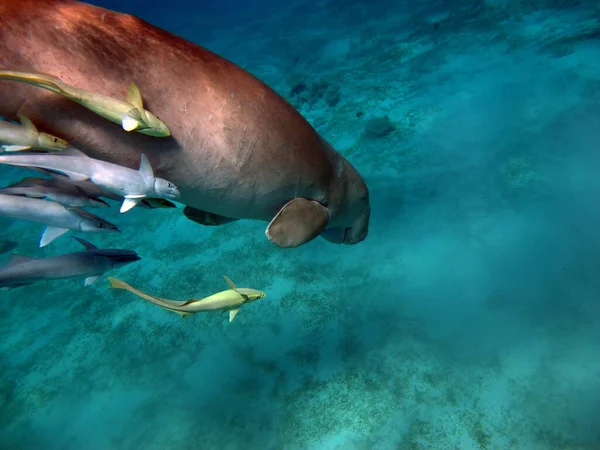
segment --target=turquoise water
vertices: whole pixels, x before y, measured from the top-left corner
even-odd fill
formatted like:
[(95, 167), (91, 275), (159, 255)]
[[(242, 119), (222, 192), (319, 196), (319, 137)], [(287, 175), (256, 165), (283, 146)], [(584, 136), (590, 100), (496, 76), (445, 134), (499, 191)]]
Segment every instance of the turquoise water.
[[(135, 249), (143, 260), (107, 273), (155, 295), (181, 300), (227, 289), (223, 273), (239, 286), (264, 290), (268, 297), (243, 308), (231, 324), (224, 314), (201, 313), (184, 319), (122, 291), (111, 290), (105, 276), (86, 288), (78, 279), (43, 283), (0, 292), (0, 449), (224, 449), (441, 449), (527, 449), (600, 449), (600, 177), (600, 5), (592, 1), (518, 0), (365, 2), (333, 0), (312, 3), (298, 0), (252, 4), (230, 1), (204, 5), (92, 2), (136, 15), (225, 56), (261, 78), (292, 103), (364, 175), (371, 192), (373, 211), (369, 238), (355, 246), (336, 246), (320, 238), (294, 250), (281, 250), (264, 237), (265, 222), (242, 221), (207, 229), (184, 218), (182, 208), (153, 210), (137, 208), (121, 216), (117, 209), (93, 211), (120, 226), (122, 234), (86, 237), (98, 246)], [(38, 249), (42, 226), (0, 218), (0, 240), (18, 242), (14, 253), (43, 257), (81, 250), (70, 234)], [(0, 167), (4, 185), (33, 173)]]

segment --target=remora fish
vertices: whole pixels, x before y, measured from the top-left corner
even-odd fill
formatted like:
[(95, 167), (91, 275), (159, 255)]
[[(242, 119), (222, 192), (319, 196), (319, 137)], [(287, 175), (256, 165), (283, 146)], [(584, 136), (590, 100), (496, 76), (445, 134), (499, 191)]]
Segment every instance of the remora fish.
[(6, 216), (15, 219), (39, 223), (47, 225), (38, 246), (44, 247), (70, 230), (86, 232), (119, 232), (118, 228), (113, 224), (80, 208), (68, 208), (58, 203), (51, 201), (10, 195), (0, 194), (0, 215)]
[(142, 292), (122, 281), (108, 276), (108, 279), (112, 288), (127, 290), (142, 298), (163, 308), (177, 313), (183, 317), (185, 317), (191, 314), (204, 311), (229, 311), (229, 322), (233, 321), (239, 309), (242, 305), (256, 301), (265, 297), (267, 294), (261, 291), (249, 288), (238, 288), (225, 275), (224, 277), (230, 288), (229, 290), (222, 291), (201, 299), (191, 299), (184, 301), (175, 301), (152, 296)]
[(27, 150), (41, 150), (56, 151), (63, 150), (69, 146), (68, 142), (55, 136), (43, 132), (39, 132), (33, 123), (25, 115), (19, 115), (21, 125), (9, 122), (5, 120), (0, 121), (0, 148), (7, 152), (11, 152)]
[[(67, 183), (74, 186), (78, 191), (81, 190), (89, 197), (104, 202), (98, 197), (104, 197), (108, 199), (117, 201), (121, 203), (125, 200), (123, 196), (111, 193), (101, 188), (89, 180), (76, 182), (69, 179), (69, 177), (59, 173), (40, 168), (31, 168), (48, 175), (60, 182)], [(153, 198), (149, 197), (141, 200), (138, 206), (149, 209), (170, 208), (174, 208), (178, 207), (174, 203), (162, 198)], [(33, 180), (47, 180), (40, 178), (30, 178)]]
[(127, 167), (91, 158), (71, 146), (60, 154), (42, 154), (36, 153), (8, 155), (0, 155), (0, 163), (16, 166), (47, 169), (53, 171), (57, 171), (67, 176), (74, 182), (89, 180), (104, 190), (125, 197), (119, 212), (123, 213), (136, 206), (144, 197), (154, 197), (174, 199), (179, 198), (179, 190), (174, 184), (164, 179), (155, 177), (153, 170), (146, 156), (141, 154), (140, 168), (136, 171)]
[(32, 198), (44, 199), (54, 201), (68, 207), (109, 207), (108, 203), (96, 196), (89, 195), (85, 190), (72, 183), (65, 178), (41, 178), (27, 177), (18, 182), (4, 188), (0, 188), (0, 194), (4, 194), (22, 196)]
[(38, 259), (22, 255), (13, 255), (11, 261), (0, 269), (0, 289), (7, 289), (19, 287), (41, 281), (69, 278), (85, 278), (85, 286), (92, 284), (96, 279), (109, 270), (126, 265), (141, 259), (135, 251), (120, 249), (100, 249), (84, 239), (73, 237), (85, 247), (85, 251)]
[(63, 96), (83, 106), (104, 118), (121, 125), (125, 131), (136, 131), (143, 134), (156, 137), (170, 137), (170, 131), (165, 123), (156, 116), (144, 108), (140, 91), (134, 83), (130, 84), (125, 102), (102, 94), (89, 91), (67, 84), (54, 75), (43, 73), (32, 73), (4, 70), (0, 70), (0, 79), (21, 82), (42, 88)]

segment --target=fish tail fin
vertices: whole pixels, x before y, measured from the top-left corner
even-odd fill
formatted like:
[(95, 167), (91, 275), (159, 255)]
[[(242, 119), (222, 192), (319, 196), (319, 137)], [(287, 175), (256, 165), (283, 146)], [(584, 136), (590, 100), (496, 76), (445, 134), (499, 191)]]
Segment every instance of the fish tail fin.
[(185, 301), (183, 302), (166, 299), (147, 294), (120, 280), (112, 277), (106, 277), (110, 283), (112, 288), (126, 290), (142, 298), (160, 306), (168, 308), (170, 306), (180, 306), (188, 304), (192, 300)]
[(67, 96), (71, 95), (64, 89), (65, 84), (57, 77), (53, 75), (42, 73), (32, 73), (4, 70), (0, 70), (0, 80), (9, 80), (21, 82), (43, 88), (58, 94)]
[(132, 287), (126, 283), (118, 279), (110, 277), (107, 277), (108, 280), (112, 288), (118, 289), (122, 289), (131, 291)]

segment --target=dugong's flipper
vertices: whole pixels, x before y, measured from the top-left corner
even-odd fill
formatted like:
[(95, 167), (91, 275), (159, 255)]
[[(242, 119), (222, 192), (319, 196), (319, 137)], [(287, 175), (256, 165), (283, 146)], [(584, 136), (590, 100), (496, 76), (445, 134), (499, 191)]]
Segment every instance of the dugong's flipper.
[(323, 205), (316, 201), (303, 198), (296, 198), (285, 204), (272, 220), (266, 230), (266, 234), (269, 240), (280, 247), (288, 248), (297, 247), (310, 241), (322, 233), (325, 229), (329, 220), (329, 214), (327, 210)]
[(200, 224), (208, 226), (217, 226), (233, 222), (238, 220), (238, 219), (222, 216), (187, 206), (186, 205), (183, 212), (186, 217), (191, 220)]

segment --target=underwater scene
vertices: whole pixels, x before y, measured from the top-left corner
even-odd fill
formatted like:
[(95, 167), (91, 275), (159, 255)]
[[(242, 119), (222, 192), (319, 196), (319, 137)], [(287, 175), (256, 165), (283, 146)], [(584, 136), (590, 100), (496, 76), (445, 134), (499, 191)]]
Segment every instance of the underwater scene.
[(600, 446), (600, 5), (596, 0), (287, 0), (121, 1), (3, 0), (0, 5), (0, 448), (4, 450), (372, 450), (599, 450)]

